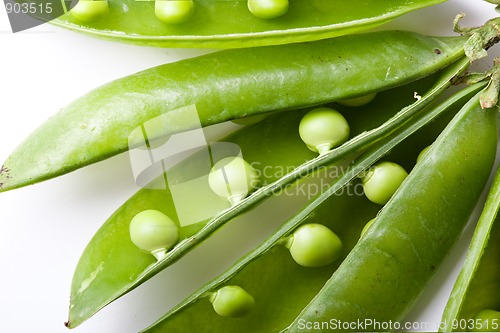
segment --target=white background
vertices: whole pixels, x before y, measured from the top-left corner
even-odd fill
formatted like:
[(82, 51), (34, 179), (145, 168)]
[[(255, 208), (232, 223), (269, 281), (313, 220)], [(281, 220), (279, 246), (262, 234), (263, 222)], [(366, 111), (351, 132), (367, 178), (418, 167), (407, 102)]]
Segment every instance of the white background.
[[(66, 319), (72, 275), (80, 254), (94, 233), (116, 208), (137, 190), (126, 155), (121, 155), (62, 177), (22, 189), (0, 194), (0, 332), (68, 332), (63, 324)], [(99, 40), (53, 27), (47, 24), (16, 34), (11, 32), (5, 10), (0, 6), (0, 165), (10, 153), (28, 134), (60, 108), (92, 89), (111, 80), (160, 64), (204, 53), (208, 50), (158, 49), (118, 44)], [(110, 306), (73, 331), (77, 333), (92, 332), (135, 332), (146, 326), (231, 261), (227, 250), (241, 241), (228, 229), (224, 244), (194, 256)], [(479, 25), (495, 15), (494, 6), (481, 0), (452, 0), (446, 3), (407, 15), (386, 26), (412, 30), (427, 34), (452, 35), (451, 24), (456, 13), (465, 12), (464, 25)], [(448, 258), (410, 316), (410, 321), (427, 321), (431, 326), (421, 328), (429, 331), (437, 327), (444, 305), (468, 244), (472, 228), (468, 228), (463, 239)], [(221, 268), (205, 256), (221, 257)], [(482, 61), (481, 65), (489, 65), (489, 61)]]

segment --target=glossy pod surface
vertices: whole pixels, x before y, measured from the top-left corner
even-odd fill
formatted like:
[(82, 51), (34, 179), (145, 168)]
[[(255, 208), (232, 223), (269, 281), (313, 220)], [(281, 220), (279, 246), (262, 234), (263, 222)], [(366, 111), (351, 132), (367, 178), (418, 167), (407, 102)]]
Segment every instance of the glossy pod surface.
[[(149, 333), (156, 332), (182, 332), (188, 327), (190, 331), (203, 332), (278, 332), (288, 325), (317, 293), (356, 243), (358, 239), (362, 228), (367, 221), (377, 214), (378, 206), (368, 201), (363, 195), (352, 195), (347, 192), (333, 196), (316, 209), (303, 223), (319, 223), (328, 227), (338, 235), (344, 245), (344, 249), (340, 258), (331, 264), (316, 268), (304, 267), (296, 263), (285, 246), (281, 245), (270, 245), (241, 269), (241, 264), (237, 262), (230, 273), (226, 273), (206, 288), (216, 288), (220, 286), (236, 284), (245, 288), (255, 298), (255, 307), (249, 314), (236, 320), (229, 320), (215, 313), (207, 299), (203, 297), (196, 297), (190, 298), (167, 314), (167, 318), (157, 323), (144, 331)], [(352, 210), (356, 210), (357, 214), (352, 214)]]
[[(495, 159), (497, 139), (497, 115), (495, 110), (481, 110), (477, 94), (461, 111), (447, 127), (413, 170), (396, 193), (381, 211), (373, 224), (319, 293), (308, 305), (289, 328), (288, 332), (305, 332), (315, 329), (304, 327), (304, 323), (328, 322), (332, 319), (343, 324), (336, 328), (343, 331), (356, 331), (361, 329), (356, 326), (344, 326), (366, 318), (386, 323), (402, 320), (411, 306), (465, 226), (488, 179)], [(361, 330), (373, 331), (374, 327), (366, 327)]]
[[(13, 152), (0, 170), (0, 191), (5, 191), (54, 177), (125, 151), (142, 139), (141, 131), (147, 126), (150, 139), (260, 113), (304, 107), (364, 95), (406, 83), (428, 75), (451, 64), (463, 55), (463, 45), (468, 37), (429, 37), (402, 31), (385, 31), (366, 34), (347, 36), (316, 42), (224, 51), (153, 68), (113, 82), (89, 93), (66, 107), (46, 122)], [(363, 53), (358, 49), (363, 44)]]
[(52, 21), (55, 25), (68, 29), (89, 34), (96, 37), (142, 45), (166, 47), (234, 48), (291, 43), (322, 39), (347, 34), (374, 27), (411, 11), (444, 2), (446, 0), (390, 0), (369, 2), (362, 0), (342, 1), (320, 0), (309, 1), (303, 0), (291, 0), (288, 10), (284, 15), (273, 19), (260, 19), (249, 11), (246, 0), (226, 0), (222, 1), (204, 0), (194, 0), (194, 13), (181, 24), (166, 24), (155, 16), (155, 1), (118, 0), (120, 1), (109, 1), (109, 11), (98, 20), (87, 22), (75, 18), (70, 12)]
[[(128, 222), (139, 212), (145, 209), (157, 209), (172, 217), (177, 216), (170, 189), (156, 190), (146, 188), (140, 191), (117, 210), (96, 234), (82, 255), (74, 276), (72, 290), (69, 325), (74, 327), (105, 305), (143, 282), (140, 275), (155, 261), (152, 256), (136, 249), (128, 238)], [(290, 113), (273, 115), (259, 123), (239, 131), (226, 140), (239, 146), (246, 161), (257, 168), (261, 173), (260, 185), (271, 182), (282, 176), (284, 172), (315, 156), (299, 138), (298, 125), (302, 116), (307, 110)], [(353, 135), (357, 134), (380, 125), (403, 107), (412, 101), (414, 91), (426, 91), (435, 76), (411, 84), (379, 93), (376, 99), (366, 106), (354, 109), (339, 107), (349, 122)], [(170, 175), (174, 182), (191, 179), (190, 167), (196, 165), (196, 155)], [(199, 223), (180, 228), (181, 240), (197, 232), (204, 223)], [(86, 285), (90, 278), (93, 282), (84, 289), (80, 289), (82, 285)], [(107, 248), (114, 248), (113, 252), (108, 254)], [(198, 186), (197, 191), (207, 193)], [(201, 203), (196, 201), (198, 208)], [(356, 239), (359, 235), (356, 230)], [(429, 144), (428, 139), (424, 144)], [(268, 172), (274, 170), (279, 172)]]
[[(179, 332), (186, 327), (202, 332), (218, 330), (225, 331), (254, 332), (277, 332), (289, 325), (326, 281), (358, 241), (365, 224), (371, 219), (370, 212), (375, 212), (375, 206), (360, 192), (352, 191), (350, 172), (346, 172), (333, 182), (331, 188), (314, 198), (296, 215), (284, 223), (266, 240), (225, 272), (198, 290), (144, 332)], [(390, 151), (388, 158), (403, 164), (406, 168), (411, 169), (416, 155), (424, 145), (435, 138), (453, 114), (465, 101), (469, 93), (450, 103), (438, 112), (434, 109), (411, 125), (392, 137), (377, 144), (375, 149), (362, 154), (351, 166), (360, 172), (383, 155)], [(283, 240), (288, 244), (289, 237), (311, 223), (323, 223), (338, 235), (343, 242), (344, 248), (341, 258), (331, 265), (307, 270), (290, 260), (290, 254), (284, 249)], [(252, 289), (256, 303), (254, 312), (236, 322), (224, 321), (213, 313), (204, 300), (205, 293), (224, 285), (236, 283)], [(439, 121), (434, 121), (431, 126), (421, 127), (440, 114)], [(267, 272), (262, 275), (255, 272)]]
[(500, 218), (498, 214), (500, 207), (500, 169), (498, 169), (485, 205), (472, 239), (465, 262), (454, 286), (442, 317), (440, 331), (446, 332), (457, 331), (500, 331), (500, 323), (498, 319), (490, 322), (488, 326), (482, 327), (475, 317), (482, 311), (487, 310), (500, 311), (500, 261)]

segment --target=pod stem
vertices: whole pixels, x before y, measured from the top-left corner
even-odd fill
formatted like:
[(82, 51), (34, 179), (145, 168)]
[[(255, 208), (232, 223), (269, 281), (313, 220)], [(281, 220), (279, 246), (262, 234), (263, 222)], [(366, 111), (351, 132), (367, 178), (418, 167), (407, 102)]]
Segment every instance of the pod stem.
[(489, 71), (490, 75), (490, 79), (488, 84), (482, 93), (480, 97), (480, 103), (482, 108), (485, 109), (491, 108), (497, 105), (500, 92), (500, 58), (494, 58), (494, 64), (493, 68)]
[(497, 105), (500, 93), (500, 58), (498, 57), (494, 59), (494, 65), (489, 71), (481, 73), (471, 72), (473, 73), (468, 73), (454, 81), (454, 84), (458, 84), (462, 83), (467, 84), (474, 84), (479, 82), (488, 80), (488, 84), (481, 94), (480, 99), (480, 104), (483, 109), (488, 109), (493, 107)]
[(495, 44), (500, 40), (500, 17), (488, 20), (483, 26), (477, 27), (464, 27), (460, 26), (459, 22), (465, 15), (463, 12), (455, 17), (453, 24), (453, 29), (454, 31), (463, 35), (470, 35), (470, 37), (464, 45), (464, 50), (466, 55), (470, 60), (472, 62), (478, 59), (484, 58), (488, 55), (486, 50)]

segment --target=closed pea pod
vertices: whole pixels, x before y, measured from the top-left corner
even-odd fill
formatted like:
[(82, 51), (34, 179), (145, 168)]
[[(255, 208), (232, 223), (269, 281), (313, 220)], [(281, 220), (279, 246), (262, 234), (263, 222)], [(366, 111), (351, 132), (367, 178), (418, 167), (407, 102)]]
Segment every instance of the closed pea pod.
[[(318, 294), (296, 319), (287, 331), (292, 332), (305, 331), (299, 327), (301, 322), (321, 322), (334, 318), (343, 323), (350, 323), (367, 318), (381, 322), (398, 321), (402, 319), (419, 294), (420, 288), (425, 285), (460, 233), (469, 218), (490, 174), (496, 154), (497, 128), (496, 114), (494, 110), (482, 110), (479, 104), (479, 93), (468, 102), (435, 142), (432, 147), (412, 171), (403, 185), (377, 216), (377, 223), (371, 227)], [(376, 281), (378, 288), (371, 288)], [(366, 327), (370, 332), (374, 327)], [(352, 331), (360, 330), (353, 326)], [(353, 274), (359, 278), (352, 279)]]
[[(468, 37), (428, 37), (406, 32), (385, 31), (361, 35), (346, 36), (319, 42), (225, 51), (158, 67), (118, 80), (97, 89), (70, 104), (40, 127), (13, 152), (0, 170), (0, 191), (5, 191), (52, 178), (117, 154), (144, 142), (143, 134), (145, 130), (151, 139), (255, 114), (318, 105), (336, 100), (365, 95), (370, 92), (388, 89), (426, 76), (453, 63), (464, 56), (463, 46)], [(359, 52), (359, 44), (365, 45), (364, 52)], [(380, 47), (384, 48), (384, 57), (380, 57)]]
[(491, 187), (484, 207), (473, 235), (465, 261), (452, 290), (443, 314), (441, 331), (445, 332), (458, 331), (469, 331), (498, 332), (500, 328), (500, 301), (498, 297), (500, 289), (500, 267), (499, 263), (500, 253), (500, 218), (498, 214), (500, 207), (500, 169), (497, 169), (496, 174)]

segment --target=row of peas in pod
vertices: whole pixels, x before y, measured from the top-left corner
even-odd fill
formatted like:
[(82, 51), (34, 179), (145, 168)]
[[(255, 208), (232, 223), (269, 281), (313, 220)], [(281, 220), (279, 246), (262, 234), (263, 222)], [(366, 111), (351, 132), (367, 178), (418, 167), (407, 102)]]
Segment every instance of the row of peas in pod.
[[(82, 255), (73, 280), (68, 327), (76, 327), (106, 305), (139, 286), (186, 255), (231, 220), (307, 181), (317, 174), (318, 168), (329, 167), (340, 172), (328, 179), (328, 185), (306, 201), (295, 214), (278, 226), (264, 241), (220, 275), (203, 286), (144, 331), (151, 332), (192, 331), (291, 332), (317, 330), (303, 323), (328, 322), (332, 317), (347, 323), (364, 317), (384, 321), (400, 320), (405, 316), (461, 232), (485, 186), (495, 158), (497, 135), (496, 115), (485, 97), (498, 96), (497, 68), (470, 81), (471, 85), (444, 100), (437, 100), (466, 70), (470, 63), (497, 39), (496, 20), (480, 28), (468, 30), (458, 37), (430, 37), (407, 32), (387, 31), (347, 36), (325, 41), (222, 52), (151, 69), (98, 88), (65, 108), (33, 134), (10, 158), (0, 170), (0, 192), (58, 176), (128, 149), (133, 150), (144, 138), (148, 151), (155, 140), (181, 132), (256, 115), (268, 116), (221, 141), (236, 143), (242, 154), (202, 163), (206, 151), (196, 152), (125, 202), (97, 232)], [(203, 203), (191, 191), (191, 210), (214, 204), (211, 213), (186, 224), (175, 200), (174, 186), (201, 175), (196, 190), (211, 198)], [(176, 11), (161, 15), (194, 20), (197, 12), (191, 1), (156, 1)], [(273, 4), (286, 4), (287, 12), (266, 9), (276, 21), (293, 16), (299, 2), (269, 2)], [(77, 17), (83, 7), (82, 21), (92, 21), (92, 3), (82, 1), (67, 15)], [(106, 13), (92, 29), (117, 17), (107, 2), (99, 2)], [(293, 167), (280, 176), (263, 172), (268, 167)], [(234, 5), (255, 11), (259, 2), (236, 1)], [(364, 194), (349, 193), (348, 188), (360, 183)], [(494, 318), (493, 306), (478, 316)], [(223, 147), (209, 143), (209, 153)], [(326, 4), (319, 0), (311, 5), (316, 9)], [(366, 45), (366, 52), (359, 52), (359, 44)], [(302, 26), (303, 37), (311, 32)], [(355, 329), (336, 326), (341, 331)], [(24, 158), (30, 156), (29, 169)]]
[[(193, 0), (156, 0), (155, 3), (154, 13), (158, 19), (168, 24), (179, 24), (184, 23), (190, 19), (194, 13), (195, 5)], [(85, 22), (89, 22), (104, 19), (109, 12), (109, 5), (108, 0), (80, 0), (70, 11), (71, 15), (78, 20)], [(248, 8), (251, 13), (257, 17), (263, 19), (272, 19), (283, 15), (287, 12), (289, 4), (287, 0), (247, 0)]]
[[(444, 2), (446, 0), (388, 0), (381, 3), (367, 2), (363, 0), (354, 0), (350, 3), (325, 0), (304, 1), (274, 0), (236, 0), (232, 1), (194, 0), (112, 0), (81, 0), (72, 2), (73, 7), (67, 9), (67, 13), (50, 22), (60, 27), (91, 35), (95, 37), (142, 45), (150, 45), (164, 47), (193, 47), (234, 48), (282, 44), (315, 40), (338, 36), (369, 29), (392, 20), (397, 17), (422, 8)], [(32, 0), (37, 3), (43, 0)]]

